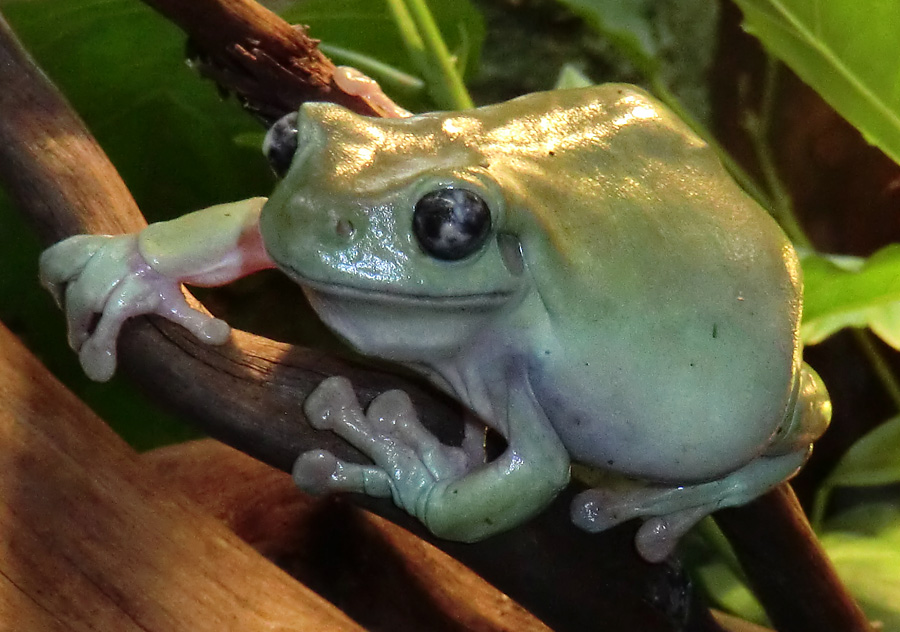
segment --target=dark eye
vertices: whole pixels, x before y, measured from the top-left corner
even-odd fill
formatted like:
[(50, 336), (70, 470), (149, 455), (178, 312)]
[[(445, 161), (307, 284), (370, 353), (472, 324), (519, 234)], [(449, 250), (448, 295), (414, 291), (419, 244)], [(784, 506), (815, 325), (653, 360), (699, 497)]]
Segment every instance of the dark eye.
[(298, 146), (298, 116), (296, 112), (292, 112), (275, 122), (266, 134), (263, 144), (263, 151), (276, 175), (281, 178), (287, 173)]
[(459, 260), (476, 252), (486, 242), (491, 226), (491, 216), (489, 208), (483, 199), (473, 192), (462, 188), (442, 188), (424, 195), (416, 204), (413, 217), (413, 225), (414, 233), (424, 251), (435, 258), (443, 260)]

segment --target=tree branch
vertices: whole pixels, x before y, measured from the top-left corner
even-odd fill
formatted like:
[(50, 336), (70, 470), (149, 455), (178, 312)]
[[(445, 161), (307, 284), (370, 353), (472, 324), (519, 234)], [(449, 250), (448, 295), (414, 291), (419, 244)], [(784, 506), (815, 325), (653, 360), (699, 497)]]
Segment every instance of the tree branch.
[(68, 630), (114, 630), (118, 632), (221, 632), (225, 630), (332, 630), (343, 632), (362, 632), (362, 628), (322, 597), (288, 577), (213, 518), (177, 493), (163, 495), (164, 484), (119, 437), (58, 381), (0, 324), (0, 527), (4, 544), (0, 549), (0, 628), (57, 632)]
[(334, 498), (312, 498), (296, 489), (290, 477), (216, 441), (202, 440), (168, 446), (141, 455), (145, 467), (169, 488), (176, 489), (220, 520), (244, 540), (335, 605), (367, 629), (394, 630), (446, 630), (462, 628), (487, 632), (551, 632), (548, 628), (470, 570), (395, 524)]
[(790, 485), (784, 484), (743, 507), (720, 510), (715, 520), (731, 543), (751, 586), (776, 628), (786, 632), (812, 630), (819, 632), (868, 632), (873, 629), (859, 606), (841, 583), (834, 568), (818, 541)]
[(356, 95), (348, 94), (335, 81), (335, 66), (317, 47), (317, 41), (308, 37), (305, 28), (292, 27), (275, 14), (257, 3), (240, 0), (203, 0), (187, 2), (180, 0), (144, 0), (151, 6), (184, 30), (197, 54), (195, 62), (200, 73), (236, 95), (248, 109), (270, 124), (285, 114), (295, 111), (301, 103), (308, 101), (332, 101), (364, 115), (386, 115), (384, 111)]

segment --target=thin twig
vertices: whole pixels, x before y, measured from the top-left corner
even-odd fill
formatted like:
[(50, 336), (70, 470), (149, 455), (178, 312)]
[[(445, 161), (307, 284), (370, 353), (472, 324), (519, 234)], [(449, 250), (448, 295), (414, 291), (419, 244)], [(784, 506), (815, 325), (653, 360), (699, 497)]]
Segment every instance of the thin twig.
[(813, 248), (811, 242), (797, 219), (791, 195), (781, 178), (774, 158), (769, 139), (772, 129), (774, 113), (778, 94), (780, 61), (770, 56), (767, 61), (759, 115), (748, 115), (745, 125), (769, 195), (771, 212), (793, 243), (798, 246), (809, 249)]
[(318, 48), (318, 42), (307, 35), (305, 29), (292, 26), (261, 5), (243, 0), (144, 0), (148, 4), (183, 29), (190, 37), (190, 42), (196, 54), (195, 64), (200, 72), (233, 93), (253, 112), (269, 123), (294, 110), (302, 103), (308, 101), (328, 101), (338, 103), (358, 113), (369, 115), (385, 115), (378, 107), (356, 95), (346, 93), (334, 80), (335, 66)]

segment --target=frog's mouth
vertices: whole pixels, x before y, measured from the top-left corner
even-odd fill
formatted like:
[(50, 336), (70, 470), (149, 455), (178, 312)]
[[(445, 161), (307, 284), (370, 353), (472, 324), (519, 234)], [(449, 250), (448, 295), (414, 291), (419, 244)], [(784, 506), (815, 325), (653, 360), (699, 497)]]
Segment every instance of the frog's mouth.
[(464, 309), (489, 309), (503, 305), (512, 299), (516, 293), (515, 289), (466, 294), (433, 294), (402, 291), (393, 286), (389, 286), (389, 291), (353, 285), (322, 281), (310, 278), (291, 267), (282, 265), (282, 269), (296, 282), (308, 290), (334, 298), (355, 302), (412, 307), (416, 306), (437, 309), (459, 310)]
[(387, 287), (388, 291), (310, 279), (292, 269), (285, 269), (286, 273), (302, 286), (312, 308), (323, 322), (348, 344), (364, 355), (402, 362), (429, 362), (439, 358), (452, 357), (464, 346), (484, 331), (496, 313), (516, 297), (516, 291), (487, 292), (461, 295), (434, 295), (395, 291), (395, 287)]

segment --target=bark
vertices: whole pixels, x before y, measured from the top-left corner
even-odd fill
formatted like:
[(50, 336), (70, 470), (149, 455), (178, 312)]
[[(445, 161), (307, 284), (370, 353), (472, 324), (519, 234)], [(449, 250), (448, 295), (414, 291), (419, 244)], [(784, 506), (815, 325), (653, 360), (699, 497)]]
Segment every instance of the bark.
[(380, 115), (384, 113), (358, 97), (344, 92), (333, 80), (335, 65), (317, 49), (317, 41), (309, 38), (304, 28), (293, 27), (262, 5), (244, 0), (197, 0), (187, 3), (176, 0), (145, 0), (147, 4), (160, 12), (188, 33), (195, 54), (194, 62), (202, 74), (215, 81), (227, 91), (235, 93), (248, 109), (270, 124), (306, 101), (332, 101), (364, 115)]
[(224, 630), (309, 630), (362, 631), (346, 615), (266, 560), (219, 522), (176, 493), (165, 491), (165, 485), (115, 433), (49, 374), (49, 372), (0, 324), (0, 478), (0, 628), (11, 630), (104, 630), (152, 632), (218, 632)]
[(335, 498), (316, 499), (297, 491), (290, 477), (220, 443), (208, 439), (155, 450), (142, 456), (142, 462), (171, 488), (181, 491), (270, 559), (274, 559), (305, 584), (312, 587), (368, 629), (449, 631), (462, 629), (471, 630), (521, 632), (550, 632), (547, 627), (462, 564), (393, 523)]

